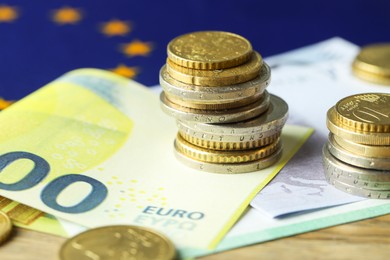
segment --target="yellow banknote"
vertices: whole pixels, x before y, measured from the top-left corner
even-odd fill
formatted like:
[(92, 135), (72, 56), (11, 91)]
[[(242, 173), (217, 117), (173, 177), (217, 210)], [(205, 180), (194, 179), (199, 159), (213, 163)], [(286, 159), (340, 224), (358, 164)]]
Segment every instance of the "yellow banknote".
[(0, 135), (0, 195), (69, 221), (88, 227), (94, 227), (113, 224), (133, 224), (155, 228), (170, 237), (183, 255), (200, 250), (214, 247), (240, 216), (256, 193), (277, 173), (311, 133), (310, 129), (294, 126), (285, 126), (282, 135), (284, 146), (283, 155), (279, 163), (267, 169), (251, 173), (230, 175), (206, 173), (185, 167), (175, 159), (173, 152), (173, 141), (177, 131), (174, 121), (161, 112), (158, 97), (140, 84), (105, 71), (90, 69), (81, 69), (69, 73), (49, 84), (0, 113), (1, 128)]

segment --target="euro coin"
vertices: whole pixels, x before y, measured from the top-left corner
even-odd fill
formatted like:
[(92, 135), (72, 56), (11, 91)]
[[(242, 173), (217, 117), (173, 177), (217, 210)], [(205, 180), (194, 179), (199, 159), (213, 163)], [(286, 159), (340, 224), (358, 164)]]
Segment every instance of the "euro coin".
[(329, 177), (328, 182), (338, 189), (353, 195), (369, 198), (376, 199), (390, 199), (390, 190), (379, 190), (366, 188), (358, 187), (354, 185), (347, 184), (336, 179), (330, 178)]
[(383, 43), (381, 44), (376, 44), (370, 45), (363, 47), (359, 53), (356, 57), (352, 65), (353, 71), (356, 76), (362, 79), (373, 83), (386, 85), (390, 85), (390, 43)]
[(221, 137), (217, 137), (215, 141), (207, 140), (200, 138), (195, 137), (186, 133), (182, 131), (179, 131), (180, 135), (188, 142), (197, 146), (209, 149), (218, 150), (241, 150), (258, 148), (264, 146), (274, 142), (280, 137), (282, 131), (271, 132), (274, 134), (267, 136), (269, 135), (262, 136), (254, 140), (250, 140), (250, 138), (246, 138), (245, 141), (237, 142), (222, 142), (217, 140), (222, 138)]
[(365, 93), (363, 94), (357, 94), (341, 99), (335, 106), (336, 118), (344, 125), (356, 131), (379, 133), (390, 133), (390, 94), (380, 93)]
[(220, 103), (218, 102), (210, 104), (211, 103), (202, 103), (189, 101), (173, 95), (167, 92), (164, 92), (165, 95), (167, 99), (176, 104), (185, 107), (203, 110), (223, 110), (236, 108), (251, 104), (259, 100), (263, 94), (264, 93), (257, 93), (251, 96), (244, 98), (242, 98), (233, 102), (227, 103)]
[(270, 97), (269, 107), (264, 113), (254, 118), (235, 123), (213, 124), (209, 124), (191, 121), (178, 120), (178, 125), (179, 129), (187, 134), (200, 139), (213, 141), (228, 142), (244, 142), (257, 140), (274, 135), (275, 133), (280, 132), (286, 121), (288, 116), (288, 105), (284, 100), (277, 96), (271, 94)]
[(245, 62), (249, 59), (252, 52), (252, 47), (249, 41), (241, 36), (232, 33), (219, 31), (200, 31), (179, 36), (170, 41), (167, 47), (167, 51), (169, 59), (181, 66), (196, 69), (205, 69), (209, 70), (218, 69), (223, 69), (237, 66)]
[(341, 138), (354, 142), (362, 144), (373, 145), (390, 145), (390, 133), (378, 133), (358, 131), (354, 129), (344, 125), (338, 120), (337, 120), (335, 108), (333, 107), (328, 110), (327, 115), (327, 119), (326, 123), (329, 131)]
[(160, 84), (165, 92), (175, 96), (179, 97), (183, 100), (187, 100), (190, 102), (200, 102), (205, 104), (226, 103), (230, 103), (241, 99), (250, 97), (259, 93), (263, 93), (265, 89), (270, 83), (271, 75), (270, 67), (264, 63), (258, 76), (249, 81), (233, 85), (221, 86), (217, 88), (213, 87), (199, 86), (184, 83), (176, 80), (170, 76), (166, 69), (166, 65), (163, 66), (160, 71)]
[(1, 211), (0, 212), (0, 244), (1, 244), (6, 241), (10, 234), (12, 229), (12, 224), (10, 219), (7, 214)]
[(174, 246), (170, 240), (163, 235), (151, 229), (137, 226), (108, 226), (89, 230), (79, 234), (68, 240), (62, 245), (60, 252), (60, 260), (75, 260), (104, 259), (109, 260), (128, 259), (147, 260), (151, 259), (162, 260), (173, 260), (176, 254)]
[(379, 158), (390, 158), (390, 146), (382, 145), (368, 145), (356, 143), (339, 137), (335, 135), (333, 135), (333, 137), (338, 144), (346, 150), (361, 156)]
[(259, 160), (242, 163), (211, 163), (199, 161), (191, 158), (184, 155), (179, 151), (175, 149), (175, 154), (177, 159), (184, 164), (191, 168), (202, 171), (214, 173), (231, 174), (244, 173), (258, 171), (263, 169), (269, 167), (279, 161), (282, 154), (282, 150), (281, 146), (278, 150), (269, 156)]
[(224, 69), (212, 70), (201, 70), (191, 69), (184, 67), (178, 65), (168, 59), (166, 65), (167, 71), (170, 75), (173, 78), (184, 83), (202, 86), (213, 87), (217, 87), (241, 83), (251, 80), (257, 77), (263, 64), (262, 59), (259, 53), (253, 52), (249, 61), (239, 66)]
[(265, 91), (259, 100), (255, 102), (248, 105), (237, 108), (222, 110), (203, 110), (185, 107), (181, 106), (170, 101), (166, 96), (163, 91), (160, 95), (160, 102), (162, 110), (167, 114), (179, 120), (186, 121), (193, 121), (213, 124), (214, 123), (227, 123), (236, 122), (244, 120), (255, 117), (261, 114), (267, 110), (269, 105), (269, 94)]
[(334, 139), (332, 134), (330, 134), (327, 144), (329, 152), (336, 158), (345, 163), (355, 166), (369, 169), (384, 170), (390, 170), (390, 158), (377, 158), (362, 156), (353, 153), (341, 147)]
[(279, 137), (275, 142), (263, 147), (253, 149), (232, 151), (223, 151), (203, 148), (192, 144), (188, 142), (178, 134), (175, 141), (175, 149), (184, 155), (193, 159), (204, 162), (233, 164), (234, 163), (242, 163), (259, 160), (266, 157), (270, 155), (280, 148), (280, 141)]
[(358, 179), (362, 181), (377, 182), (390, 182), (390, 171), (379, 170), (367, 169), (350, 165), (343, 162), (334, 157), (329, 151), (327, 145), (324, 145), (322, 152), (323, 156), (322, 155), (324, 167), (326, 174), (333, 178), (337, 178), (341, 177)]

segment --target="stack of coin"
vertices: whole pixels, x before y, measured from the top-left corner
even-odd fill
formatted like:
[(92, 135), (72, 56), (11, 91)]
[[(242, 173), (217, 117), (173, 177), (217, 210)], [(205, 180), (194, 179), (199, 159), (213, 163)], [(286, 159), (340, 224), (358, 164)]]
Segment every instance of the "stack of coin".
[(369, 45), (361, 49), (359, 53), (356, 57), (352, 65), (353, 73), (358, 77), (364, 80), (374, 83), (385, 85), (390, 85), (390, 43), (384, 43), (378, 44)]
[(160, 98), (163, 111), (177, 119), (179, 131), (175, 141), (175, 152), (178, 159), (189, 166), (201, 170), (219, 173), (237, 173), (255, 171), (270, 166), (280, 158), (282, 149), (280, 139), (281, 130), (287, 118), (288, 110), (287, 104), (279, 97), (269, 94), (266, 89), (270, 82), (271, 73), (270, 68), (263, 60), (260, 54), (252, 49), (251, 43), (247, 39), (232, 33), (216, 31), (205, 31), (187, 34), (177, 37), (170, 42), (167, 49), (168, 55), (167, 63), (162, 68), (160, 72), (160, 83), (163, 89)]
[(323, 159), (326, 177), (328, 181), (336, 187), (351, 194), (371, 198), (390, 198), (390, 94), (374, 93), (364, 93), (347, 97), (342, 99), (333, 107), (327, 112), (327, 125), (330, 132), (328, 141), (323, 150)]

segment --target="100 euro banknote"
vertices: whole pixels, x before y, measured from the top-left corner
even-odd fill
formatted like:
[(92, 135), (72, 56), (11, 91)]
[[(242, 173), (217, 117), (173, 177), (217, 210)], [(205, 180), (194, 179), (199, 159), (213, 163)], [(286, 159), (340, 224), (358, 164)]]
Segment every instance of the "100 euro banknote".
[(0, 114), (2, 124), (0, 134), (0, 195), (86, 227), (94, 227), (113, 224), (131, 224), (152, 227), (162, 232), (171, 238), (183, 256), (191, 256), (191, 252), (214, 247), (238, 219), (257, 192), (277, 173), (311, 133), (311, 129), (287, 125), (281, 134), (284, 145), (283, 155), (279, 163), (265, 170), (244, 174), (212, 174), (190, 169), (177, 162), (173, 154), (173, 141), (177, 131), (174, 121), (160, 111), (158, 97), (139, 84), (105, 71), (90, 69), (81, 69), (67, 74), (13, 105)]

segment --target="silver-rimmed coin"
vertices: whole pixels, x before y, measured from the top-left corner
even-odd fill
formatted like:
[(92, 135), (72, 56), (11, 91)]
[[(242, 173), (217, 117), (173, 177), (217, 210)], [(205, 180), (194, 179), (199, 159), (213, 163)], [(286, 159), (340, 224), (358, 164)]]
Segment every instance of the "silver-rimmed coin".
[(187, 84), (176, 80), (170, 76), (166, 69), (166, 65), (163, 66), (160, 71), (160, 84), (164, 91), (181, 99), (195, 102), (208, 103), (229, 103), (246, 98), (250, 97), (258, 93), (263, 93), (266, 88), (269, 84), (271, 79), (271, 72), (269, 66), (264, 63), (258, 76), (252, 80), (242, 83), (228, 86), (212, 87), (207, 87)]
[(377, 158), (362, 156), (351, 152), (345, 149), (337, 143), (333, 135), (334, 134), (329, 133), (329, 139), (327, 145), (329, 151), (333, 156), (342, 161), (348, 164), (355, 166), (369, 169), (382, 170), (390, 170), (390, 158)]
[(160, 95), (161, 107), (164, 112), (169, 115), (181, 121), (192, 121), (212, 124), (215, 123), (231, 123), (249, 119), (257, 116), (263, 113), (268, 109), (270, 96), (266, 90), (264, 93), (259, 99), (259, 100), (251, 104), (241, 107), (232, 109), (222, 110), (203, 110), (190, 108), (181, 106), (174, 103), (167, 99), (163, 91)]
[(202, 171), (214, 173), (232, 174), (253, 172), (269, 167), (277, 162), (281, 158), (282, 152), (281, 146), (276, 152), (267, 157), (260, 160), (250, 162), (242, 163), (229, 164), (219, 163), (208, 163), (195, 160), (187, 157), (175, 149), (175, 154), (178, 160), (191, 168)]
[(338, 135), (333, 135), (334, 138), (337, 143), (346, 150), (358, 154), (362, 156), (370, 157), (383, 158), (390, 158), (390, 146), (388, 145), (368, 145), (356, 143), (342, 138), (337, 136)]
[(330, 176), (330, 178), (337, 179), (341, 177), (351, 178), (360, 180), (364, 181), (377, 182), (390, 182), (390, 171), (374, 170), (370, 169), (366, 169), (359, 167), (353, 166), (343, 162), (334, 157), (328, 150), (328, 146), (325, 144), (322, 150), (323, 154), (322, 158), (323, 160), (324, 168), (327, 176)]
[(374, 190), (390, 190), (390, 182), (378, 182), (362, 180), (356, 178), (346, 177), (341, 175), (335, 176), (330, 176), (326, 175), (329, 173), (325, 172), (327, 180), (328, 179), (333, 179), (340, 182), (353, 186), (360, 188)]
[(215, 141), (210, 140), (206, 140), (192, 136), (184, 132), (179, 130), (180, 135), (187, 141), (197, 146), (209, 149), (220, 150), (239, 150), (252, 149), (267, 145), (275, 141), (279, 138), (281, 134), (281, 130), (269, 136), (262, 136), (258, 135), (256, 140), (252, 140), (248, 137), (242, 139), (245, 141), (235, 142), (229, 142), (217, 141), (220, 139), (224, 139), (222, 135), (222, 137), (215, 138)]
[(338, 189), (339, 189), (352, 195), (375, 199), (390, 199), (390, 190), (376, 190), (363, 188), (347, 184), (333, 178), (327, 178), (327, 181), (332, 185)]
[(283, 99), (271, 94), (269, 107), (266, 112), (255, 118), (232, 124), (207, 124), (195, 122), (179, 120), (177, 122), (179, 130), (191, 136), (204, 140), (224, 142), (241, 142), (254, 141), (274, 135), (282, 129), (288, 117), (288, 105)]

